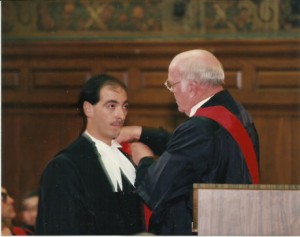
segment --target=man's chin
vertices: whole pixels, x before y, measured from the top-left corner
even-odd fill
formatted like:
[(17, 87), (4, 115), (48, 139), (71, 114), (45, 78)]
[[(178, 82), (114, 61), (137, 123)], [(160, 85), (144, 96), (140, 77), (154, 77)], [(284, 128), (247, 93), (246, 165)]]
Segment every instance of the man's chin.
[(120, 128), (119, 130), (114, 132), (112, 138), (112, 139), (116, 139), (120, 134), (120, 130), (121, 132)]

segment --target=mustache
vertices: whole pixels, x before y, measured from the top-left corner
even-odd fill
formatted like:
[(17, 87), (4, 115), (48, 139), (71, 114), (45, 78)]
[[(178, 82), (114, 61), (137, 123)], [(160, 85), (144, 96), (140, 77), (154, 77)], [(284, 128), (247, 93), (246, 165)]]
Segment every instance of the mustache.
[(111, 125), (116, 126), (123, 126), (125, 121), (126, 120), (123, 120), (119, 119), (121, 120), (117, 120), (111, 123)]

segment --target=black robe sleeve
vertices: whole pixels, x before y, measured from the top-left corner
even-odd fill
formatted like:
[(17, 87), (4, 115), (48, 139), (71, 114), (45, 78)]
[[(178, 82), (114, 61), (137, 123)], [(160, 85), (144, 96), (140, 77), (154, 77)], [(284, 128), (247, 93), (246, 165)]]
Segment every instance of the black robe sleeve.
[(95, 230), (89, 230), (90, 226), (94, 226), (93, 214), (88, 212), (85, 199), (82, 196), (85, 190), (81, 190), (83, 185), (81, 185), (82, 181), (77, 173), (76, 168), (69, 160), (65, 159), (63, 155), (61, 155), (52, 161), (47, 167), (42, 177), (40, 189), (40, 198), (37, 221), (36, 234), (41, 235), (73, 235), (93, 233)]
[(162, 128), (157, 128), (143, 127), (142, 129), (142, 133), (139, 141), (149, 146), (156, 155), (161, 155), (166, 148), (167, 143), (169, 140), (171, 135), (169, 132)]

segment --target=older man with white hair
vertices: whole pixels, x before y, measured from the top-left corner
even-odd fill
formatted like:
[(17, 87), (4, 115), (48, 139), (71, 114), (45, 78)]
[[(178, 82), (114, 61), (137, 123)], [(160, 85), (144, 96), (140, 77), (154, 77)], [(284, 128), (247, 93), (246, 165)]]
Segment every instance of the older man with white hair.
[[(153, 213), (150, 222), (150, 231), (156, 234), (165, 235), (188, 235), (192, 234), (193, 183), (212, 183), (247, 184), (259, 182), (259, 144), (257, 132), (250, 116), (241, 104), (236, 101), (224, 87), (224, 71), (221, 63), (213, 54), (205, 50), (197, 49), (178, 54), (169, 65), (168, 79), (165, 83), (166, 87), (173, 93), (180, 112), (185, 113), (189, 118), (175, 129), (172, 134), (162, 129), (156, 129), (137, 126), (124, 127), (117, 141), (133, 140), (138, 141), (131, 144), (133, 160), (138, 165), (136, 179), (137, 192), (151, 208)], [(157, 160), (153, 158), (154, 153), (160, 156)]]

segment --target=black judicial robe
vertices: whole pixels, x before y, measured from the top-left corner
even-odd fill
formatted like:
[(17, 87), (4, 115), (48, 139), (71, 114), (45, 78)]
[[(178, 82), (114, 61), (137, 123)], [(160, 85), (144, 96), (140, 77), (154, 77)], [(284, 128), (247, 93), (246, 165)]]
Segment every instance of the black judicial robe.
[(99, 161), (96, 148), (93, 142), (84, 136), (81, 136), (65, 150), (58, 154), (47, 166), (43, 173), (40, 186), (40, 192), (36, 232), (37, 235), (129, 235), (139, 233), (144, 231), (143, 206), (140, 199), (136, 194), (134, 188), (127, 179), (123, 175), (123, 192), (113, 192), (110, 182), (105, 170)]
[[(140, 141), (150, 146), (160, 157), (156, 160), (147, 157), (142, 159), (137, 169), (136, 187), (139, 194), (151, 208), (153, 212), (150, 222), (149, 231), (159, 235), (188, 235), (192, 234), (192, 212), (193, 204), (192, 187), (193, 183), (216, 183), (239, 184), (247, 184), (251, 183), (251, 178), (242, 154), (238, 145), (227, 131), (217, 123), (210, 119), (202, 117), (191, 117), (177, 127), (172, 134), (168, 134), (164, 129), (152, 129), (143, 127)], [(205, 103), (202, 107), (206, 107), (218, 105), (222, 105), (238, 117), (248, 132), (252, 140), (258, 159), (259, 153), (259, 145), (257, 132), (250, 116), (241, 105), (232, 98), (228, 91), (225, 90), (218, 93)]]

